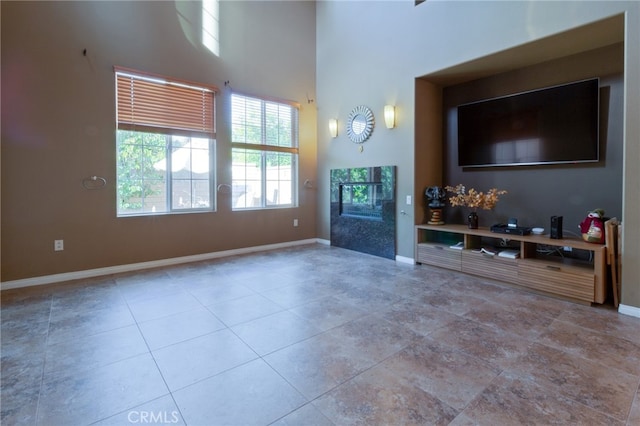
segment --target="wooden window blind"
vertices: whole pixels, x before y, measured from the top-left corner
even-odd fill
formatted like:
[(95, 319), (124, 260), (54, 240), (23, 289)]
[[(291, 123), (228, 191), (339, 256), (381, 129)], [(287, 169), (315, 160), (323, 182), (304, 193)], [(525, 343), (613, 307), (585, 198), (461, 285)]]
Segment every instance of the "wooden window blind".
[(115, 67), (116, 81), (117, 125), (119, 129), (145, 132), (179, 134), (188, 136), (205, 137), (215, 139), (215, 94), (217, 88), (175, 79), (168, 78), (127, 69)]

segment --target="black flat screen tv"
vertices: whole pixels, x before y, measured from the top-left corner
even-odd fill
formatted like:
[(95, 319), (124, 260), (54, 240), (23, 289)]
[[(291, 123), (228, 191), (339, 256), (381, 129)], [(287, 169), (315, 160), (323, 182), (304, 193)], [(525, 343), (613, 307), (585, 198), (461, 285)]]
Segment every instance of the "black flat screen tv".
[(587, 80), (465, 104), (457, 106), (458, 150), (458, 165), (462, 167), (483, 167), (580, 163), (595, 162), (599, 161), (599, 78)]

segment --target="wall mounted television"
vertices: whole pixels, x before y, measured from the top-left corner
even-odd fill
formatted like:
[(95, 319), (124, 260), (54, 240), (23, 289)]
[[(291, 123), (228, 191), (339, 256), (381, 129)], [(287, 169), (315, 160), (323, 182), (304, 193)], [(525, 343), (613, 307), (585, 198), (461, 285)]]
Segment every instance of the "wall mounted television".
[(458, 148), (458, 165), (462, 167), (486, 167), (599, 162), (599, 79), (595, 78), (466, 104), (457, 106)]

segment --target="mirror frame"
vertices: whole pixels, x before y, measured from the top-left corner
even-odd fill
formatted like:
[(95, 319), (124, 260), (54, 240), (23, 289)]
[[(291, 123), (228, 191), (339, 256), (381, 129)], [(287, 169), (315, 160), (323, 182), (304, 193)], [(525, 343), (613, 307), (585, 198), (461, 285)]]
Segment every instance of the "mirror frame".
[[(351, 141), (359, 144), (365, 142), (371, 135), (373, 131), (375, 122), (374, 116), (372, 110), (366, 106), (361, 105), (354, 108), (349, 115), (346, 128), (347, 134)], [(361, 133), (355, 133), (353, 126), (354, 120), (361, 116), (365, 119), (365, 126)]]

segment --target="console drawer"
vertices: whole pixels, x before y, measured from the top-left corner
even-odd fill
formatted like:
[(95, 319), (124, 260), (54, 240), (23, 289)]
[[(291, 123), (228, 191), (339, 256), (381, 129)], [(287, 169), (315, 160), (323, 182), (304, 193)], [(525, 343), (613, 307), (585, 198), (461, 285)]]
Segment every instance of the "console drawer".
[(517, 283), (518, 277), (518, 268), (516, 259), (508, 259), (496, 256), (493, 256), (482, 253), (476, 253), (470, 250), (464, 250), (462, 253), (462, 272), (512, 283)]
[(594, 293), (595, 275), (592, 269), (553, 262), (548, 262), (537, 260), (521, 260), (518, 265), (518, 283), (523, 286), (571, 298), (590, 302), (594, 302)]
[(461, 250), (452, 249), (442, 245), (420, 243), (417, 248), (417, 262), (421, 263), (454, 270), (461, 271)]

